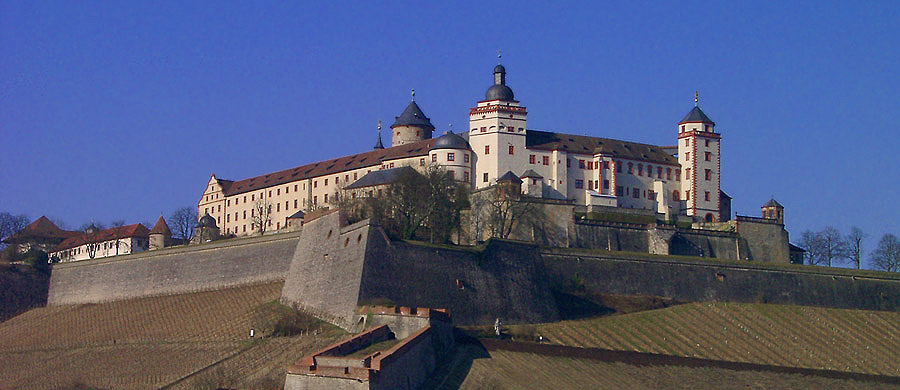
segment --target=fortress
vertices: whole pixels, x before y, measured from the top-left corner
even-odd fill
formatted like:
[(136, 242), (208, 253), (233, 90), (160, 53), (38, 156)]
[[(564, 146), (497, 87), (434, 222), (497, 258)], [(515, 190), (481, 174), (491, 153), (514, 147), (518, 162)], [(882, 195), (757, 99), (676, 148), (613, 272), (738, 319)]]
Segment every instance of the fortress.
[[(278, 230), (287, 227), (289, 217), (334, 202), (344, 189), (358, 187), (365, 177), (380, 170), (409, 166), (420, 170), (432, 164), (441, 166), (457, 181), (474, 189), (486, 188), (508, 173), (525, 181), (524, 189), (530, 197), (570, 201), (579, 211), (597, 207), (647, 211), (660, 214), (664, 220), (676, 220), (678, 216), (688, 217), (688, 222), (722, 222), (731, 219), (730, 198), (721, 191), (720, 135), (715, 124), (699, 107), (699, 99), (695, 96), (695, 104), (673, 130), (673, 143), (666, 146), (649, 145), (607, 138), (533, 130), (527, 127), (528, 110), (517, 99), (506, 81), (506, 68), (498, 64), (493, 71), (494, 81), (480, 101), (469, 109), (469, 130), (460, 134), (447, 133), (432, 139), (435, 128), (414, 98), (391, 125), (391, 145), (385, 149), (381, 140), (381, 127), (373, 150), (310, 164), (237, 181), (211, 176), (198, 203), (198, 215), (210, 214), (223, 234), (246, 235), (265, 230)], [(266, 226), (261, 227), (255, 217), (261, 205), (267, 210)]]

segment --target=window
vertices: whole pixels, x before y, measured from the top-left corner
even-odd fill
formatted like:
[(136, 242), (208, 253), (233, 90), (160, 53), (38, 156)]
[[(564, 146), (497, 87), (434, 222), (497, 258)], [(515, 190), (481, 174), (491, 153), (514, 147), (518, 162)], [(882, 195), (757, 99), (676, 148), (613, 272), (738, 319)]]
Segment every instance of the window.
[(251, 201), (255, 201), (255, 194), (251, 194)]
[(345, 183), (349, 181), (349, 174), (346, 174), (345, 177)]
[(690, 160), (690, 152), (686, 152), (685, 155), (685, 160)]
[(313, 204), (316, 205), (317, 205), (317, 196), (314, 196), (313, 200)]
[(670, 168), (666, 168), (666, 180), (672, 180), (672, 169)]
[(705, 152), (705, 161), (711, 161), (711, 153), (709, 152)]
[(680, 181), (681, 180), (681, 176), (680, 174), (681, 170), (680, 169), (676, 169), (675, 172), (675, 179), (676, 181)]
[(536, 162), (536, 156), (532, 154), (533, 155), (529, 155), (529, 163), (531, 164), (535, 164)]
[(508, 153), (509, 155), (513, 155), (514, 153), (514, 147), (513, 145), (509, 145), (508, 148)]
[(587, 164), (587, 169), (588, 169), (592, 170), (593, 168), (593, 161), (588, 161)]
[(393, 162), (389, 164), (389, 168), (394, 168), (394, 164)]
[(455, 161), (455, 153), (451, 152), (448, 152), (447, 155), (447, 161)]
[(674, 190), (672, 194), (672, 200), (675, 201), (679, 201), (680, 199), (680, 195), (678, 190)]
[(294, 202), (294, 206), (292, 206), (296, 209), (298, 206), (298, 200), (295, 199)]
[(685, 129), (685, 126), (683, 125), (682, 124), (680, 129), (682, 133)]
[(685, 146), (690, 146), (690, 139), (686, 138), (684, 143)]
[(628, 170), (627, 170), (629, 174), (633, 174), (633, 163), (629, 162), (628, 165)]
[(610, 186), (610, 181), (608, 180), (603, 180), (603, 189), (605, 190), (609, 190)]
[(656, 199), (656, 195), (654, 191), (650, 190), (648, 190), (647, 193), (647, 199), (650, 200), (654, 200)]
[(685, 191), (685, 200), (690, 200), (690, 191)]
[(657, 177), (658, 179), (662, 179), (662, 167), (657, 167)]
[(485, 150), (484, 154), (490, 154), (490, 145), (485, 145), (484, 151)]
[(276, 195), (280, 195), (280, 188), (276, 190)]
[(585, 161), (583, 160), (579, 160), (579, 168), (581, 169), (585, 169)]
[(425, 164), (425, 158), (420, 158), (419, 164), (420, 166), (424, 166)]
[(488, 182), (488, 173), (483, 173), (483, 182)]
[(616, 186), (616, 196), (623, 196), (623, 187), (621, 186)]
[(470, 173), (466, 171), (465, 173), (464, 171), (464, 181), (468, 183), (470, 180)]
[(358, 174), (359, 173), (355, 172), (353, 174), (353, 180), (357, 180)]
[(705, 180), (709, 181), (710, 179), (711, 181), (711, 171), (710, 169), (706, 169), (705, 172)]
[(271, 199), (272, 195), (272, 191), (270, 189), (268, 192), (268, 195)]
[(469, 163), (470, 161), (470, 156), (466, 153), (464, 153), (464, 163)]
[(616, 164), (616, 171), (617, 173), (621, 173), (622, 171), (622, 165), (621, 161), (616, 161), (615, 166)]
[(705, 195), (705, 201), (710, 201), (710, 192), (708, 191), (706, 191), (704, 195)]
[(640, 198), (640, 190), (637, 188), (633, 188), (632, 191), (632, 197), (637, 199)]
[(687, 180), (691, 180), (691, 168), (686, 168), (685, 171), (685, 179)]
[(642, 176), (643, 174), (643, 166), (642, 164), (638, 164), (638, 176)]
[(328, 203), (329, 196), (330, 195), (326, 194), (324, 196), (324, 202), (327, 203)]
[(431, 157), (432, 163), (437, 162), (437, 154), (432, 154)]
[(295, 184), (294, 187), (294, 191), (297, 192), (298, 190), (298, 185)]
[[(709, 132), (710, 130), (710, 126), (708, 125), (704, 125), (704, 127), (705, 131)], [(708, 140), (707, 142), (707, 147), (708, 145)]]
[(230, 206), (230, 200), (226, 200), (226, 206)]
[(648, 165), (647, 168), (647, 176), (652, 178), (653, 174), (653, 169), (651, 165)]
[(575, 188), (580, 189), (584, 188), (584, 181), (579, 179), (578, 179), (576, 180), (575, 181)]
[(568, 159), (567, 157), (567, 161), (566, 165), (568, 167), (566, 168), (571, 167), (571, 159)]
[[(710, 144), (709, 140), (705, 140), (705, 146), (708, 147), (710, 146)], [(708, 129), (708, 126), (707, 127)]]
[(330, 180), (326, 178), (325, 180), (324, 178), (324, 186), (327, 186), (328, 184), (328, 180)]
[(315, 181), (314, 180), (313, 185), (314, 183), (313, 188), (317, 188), (317, 181)]
[(549, 165), (549, 156), (542, 156), (542, 164), (545, 165)]
[(277, 204), (276, 205), (276, 212), (280, 212), (280, 203), (279, 203)]

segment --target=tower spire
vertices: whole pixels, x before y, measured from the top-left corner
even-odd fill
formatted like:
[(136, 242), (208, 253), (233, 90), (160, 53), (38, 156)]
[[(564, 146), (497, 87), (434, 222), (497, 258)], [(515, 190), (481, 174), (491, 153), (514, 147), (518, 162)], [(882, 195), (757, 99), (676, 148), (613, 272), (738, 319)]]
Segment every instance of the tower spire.
[(698, 106), (699, 104), (699, 92), (695, 90), (695, 96), (694, 100), (695, 102), (695, 106)]
[(411, 101), (415, 101), (415, 90), (413, 89), (411, 89)]
[(374, 147), (374, 149), (384, 149), (381, 138), (381, 132), (382, 124), (381, 126), (381, 121), (379, 118), (377, 128), (378, 132), (377, 141)]

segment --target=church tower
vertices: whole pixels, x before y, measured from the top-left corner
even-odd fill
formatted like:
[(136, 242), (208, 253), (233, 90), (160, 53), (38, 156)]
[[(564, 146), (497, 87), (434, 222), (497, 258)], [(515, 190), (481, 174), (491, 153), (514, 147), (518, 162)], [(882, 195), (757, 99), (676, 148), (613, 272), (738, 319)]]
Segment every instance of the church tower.
[(469, 116), (470, 123), (469, 142), (476, 156), (475, 188), (482, 188), (494, 184), (498, 177), (510, 171), (517, 175), (523, 174), (526, 167), (526, 126), (527, 110), (514, 99), (513, 91), (506, 85), (506, 69), (499, 63), (494, 69), (494, 84), (488, 88), (484, 100), (478, 102), (476, 106), (470, 109)]
[(720, 143), (721, 135), (715, 132), (715, 124), (699, 107), (699, 96), (695, 92), (695, 106), (678, 124), (678, 160), (682, 168), (681, 195), (686, 214), (694, 217), (694, 221), (711, 222), (718, 222), (722, 220), (720, 213)]
[(400, 116), (397, 116), (395, 122), (391, 125), (392, 133), (392, 147), (398, 146), (431, 138), (434, 127), (414, 100), (415, 94), (414, 90), (411, 92), (412, 100)]

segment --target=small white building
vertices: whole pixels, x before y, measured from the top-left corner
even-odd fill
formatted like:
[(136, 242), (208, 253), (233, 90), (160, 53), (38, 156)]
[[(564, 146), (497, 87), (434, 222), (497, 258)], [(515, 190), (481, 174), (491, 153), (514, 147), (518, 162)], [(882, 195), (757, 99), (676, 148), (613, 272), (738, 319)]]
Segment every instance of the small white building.
[(145, 251), (149, 249), (149, 230), (141, 224), (134, 224), (101, 230), (91, 227), (63, 241), (49, 254), (52, 260), (62, 262), (80, 261)]

